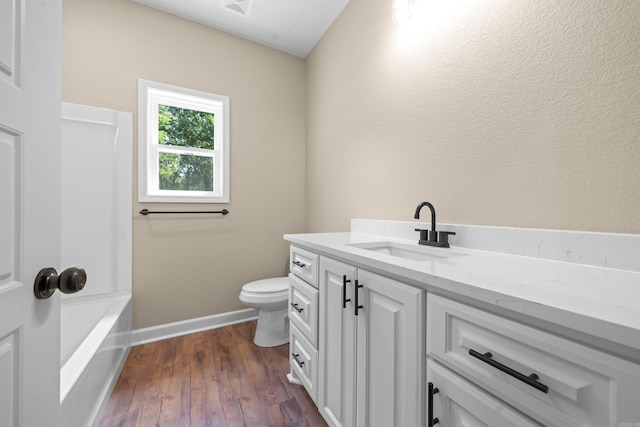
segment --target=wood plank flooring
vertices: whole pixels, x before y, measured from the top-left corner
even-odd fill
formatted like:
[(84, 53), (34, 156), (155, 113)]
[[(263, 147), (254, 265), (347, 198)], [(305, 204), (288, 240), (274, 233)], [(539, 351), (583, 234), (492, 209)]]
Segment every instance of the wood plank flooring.
[(285, 376), (289, 372), (288, 345), (270, 348), (257, 347), (252, 341), (256, 323), (253, 321), (138, 346), (132, 348), (98, 427), (126, 426), (131, 427), (172, 426), (189, 427), (243, 427), (326, 426), (316, 407), (302, 386), (289, 383)]

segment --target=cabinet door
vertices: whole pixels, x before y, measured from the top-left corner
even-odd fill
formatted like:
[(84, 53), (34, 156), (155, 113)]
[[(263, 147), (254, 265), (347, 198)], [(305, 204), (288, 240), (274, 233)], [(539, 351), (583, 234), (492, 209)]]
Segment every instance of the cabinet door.
[(434, 420), (439, 419), (435, 426), (462, 427), (542, 427), (542, 425), (526, 417), (484, 391), (476, 387), (467, 381), (430, 359), (427, 363), (427, 373), (428, 381), (433, 383), (435, 392), (432, 399)]
[[(346, 299), (353, 299), (353, 287), (356, 276), (356, 268), (321, 256), (320, 265), (320, 302), (319, 325), (319, 365), (318, 406), (321, 413), (330, 426), (350, 427), (355, 426), (355, 395), (356, 376), (355, 361), (356, 325), (352, 300), (343, 304), (343, 297), (347, 295)], [(346, 279), (347, 293), (343, 293)]]
[(362, 307), (357, 315), (358, 331), (357, 366), (358, 371), (357, 390), (358, 426), (402, 427), (422, 425), (424, 402), (424, 359), (426, 354), (424, 344), (424, 291), (363, 270), (358, 270), (359, 295), (358, 302)]

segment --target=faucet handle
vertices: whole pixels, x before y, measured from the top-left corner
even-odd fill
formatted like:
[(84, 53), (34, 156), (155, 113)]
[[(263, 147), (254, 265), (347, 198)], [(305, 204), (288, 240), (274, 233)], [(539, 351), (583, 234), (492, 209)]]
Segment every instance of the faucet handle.
[(439, 231), (438, 234), (438, 241), (441, 247), (449, 247), (449, 243), (448, 241), (449, 235), (453, 235), (457, 234), (455, 232), (447, 231)]

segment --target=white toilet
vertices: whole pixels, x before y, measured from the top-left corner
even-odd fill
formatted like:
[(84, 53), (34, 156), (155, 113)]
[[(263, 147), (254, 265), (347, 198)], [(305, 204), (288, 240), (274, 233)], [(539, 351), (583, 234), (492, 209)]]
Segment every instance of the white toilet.
[(244, 304), (259, 311), (259, 315), (254, 340), (255, 344), (262, 347), (272, 347), (281, 345), (289, 342), (289, 331), (288, 306), (287, 308), (289, 284), (288, 277), (280, 277), (260, 280), (248, 283), (243, 286), (239, 298)]

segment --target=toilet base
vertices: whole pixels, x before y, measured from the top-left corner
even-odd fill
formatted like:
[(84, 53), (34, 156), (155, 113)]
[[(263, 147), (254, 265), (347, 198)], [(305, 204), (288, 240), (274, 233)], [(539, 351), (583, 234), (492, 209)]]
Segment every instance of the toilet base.
[(282, 345), (289, 342), (289, 329), (288, 308), (283, 308), (285, 309), (274, 311), (268, 311), (260, 310), (254, 339), (254, 343), (258, 346), (263, 347), (273, 347)]

